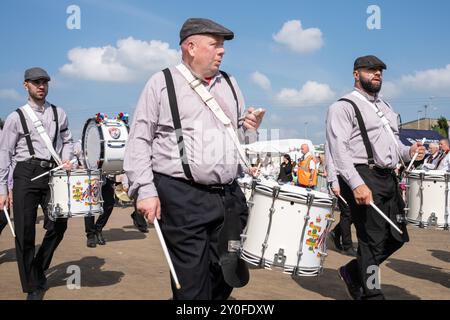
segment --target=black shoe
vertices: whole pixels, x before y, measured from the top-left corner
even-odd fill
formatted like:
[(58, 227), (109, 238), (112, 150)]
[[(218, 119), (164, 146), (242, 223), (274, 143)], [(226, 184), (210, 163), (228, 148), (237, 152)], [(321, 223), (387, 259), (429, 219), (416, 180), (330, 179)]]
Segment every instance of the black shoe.
[(96, 233), (97, 243), (100, 245), (105, 245), (106, 243), (106, 242), (102, 234), (102, 231), (97, 231)]
[(42, 289), (38, 289), (32, 292), (29, 292), (27, 295), (27, 300), (43, 300), (46, 290)]
[(361, 300), (362, 296), (362, 287), (361, 287), (353, 282), (350, 275), (346, 269), (344, 265), (338, 269), (338, 273), (341, 280), (343, 280), (346, 286), (347, 292), (349, 296), (350, 297), (354, 300)]
[(351, 247), (347, 249), (343, 249), (341, 253), (348, 256), (352, 257), (356, 257), (357, 255), (357, 249), (353, 247)]
[(96, 238), (94, 234), (87, 236), (87, 247), (91, 248), (95, 248), (97, 243)]
[(343, 250), (342, 243), (341, 245), (340, 237), (337, 237), (334, 230), (333, 229), (330, 233), (330, 237), (332, 240), (336, 250), (341, 251)]
[(131, 215), (131, 217), (133, 221), (134, 226), (140, 231), (144, 233), (148, 233), (149, 232), (148, 229), (147, 222), (146, 224), (145, 218), (142, 217), (143, 221), (144, 224), (145, 222), (145, 225), (143, 225), (137, 220), (139, 219), (137, 216), (136, 212), (133, 212)]

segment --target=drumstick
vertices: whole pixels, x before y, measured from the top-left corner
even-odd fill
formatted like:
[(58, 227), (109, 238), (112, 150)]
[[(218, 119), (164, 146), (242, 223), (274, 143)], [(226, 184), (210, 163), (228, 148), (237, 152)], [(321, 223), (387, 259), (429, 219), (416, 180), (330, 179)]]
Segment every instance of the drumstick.
[(349, 206), (345, 199), (339, 194), (338, 196), (341, 200), (346, 206)]
[[(260, 108), (256, 110), (251, 113), (252, 114), (256, 116), (264, 110), (261, 108)], [(246, 116), (247, 115), (245, 115), (241, 117), (237, 120), (241, 121), (245, 120)]]
[(158, 220), (155, 216), (154, 223), (154, 225), (159, 239), (164, 253), (168, 264), (169, 264), (170, 271), (174, 279), (174, 281), (178, 290), (181, 289), (181, 285), (179, 283), (174, 267), (172, 262), (166, 245), (158, 222)]
[[(31, 181), (34, 181), (49, 174), (54, 171), (56, 171), (64, 167), (64, 163), (63, 165), (61, 165), (53, 169), (42, 174), (31, 179)], [(73, 159), (69, 162), (72, 164), (76, 162), (77, 160), (78, 159)]]
[[(409, 172), (411, 167), (418, 155), (418, 152), (416, 152), (413, 157), (406, 171)], [(422, 146), (425, 143), (426, 139), (427, 138), (423, 138), (422, 141)]]
[(16, 237), (13, 226), (12, 225), (6, 206), (5, 205), (3, 209), (5, 216), (6, 214), (6, 218), (9, 226), (14, 238)]
[(387, 217), (373, 202), (372, 200), (370, 203), (370, 204), (374, 210), (375, 209), (392, 227), (393, 227), (401, 234), (403, 234), (403, 232)]

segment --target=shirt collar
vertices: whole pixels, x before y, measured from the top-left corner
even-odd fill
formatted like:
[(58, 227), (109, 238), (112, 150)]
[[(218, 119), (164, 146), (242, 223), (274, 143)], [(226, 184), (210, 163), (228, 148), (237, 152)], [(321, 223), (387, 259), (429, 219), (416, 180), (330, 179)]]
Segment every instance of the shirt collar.
[(356, 87), (354, 87), (354, 91), (355, 90), (361, 94), (368, 100), (375, 103), (380, 102), (381, 100), (382, 95), (379, 93), (374, 96), (372, 96), (368, 94), (363, 90), (360, 89)]
[(219, 72), (217, 72), (217, 74), (210, 79), (210, 81), (207, 80), (195, 73), (190, 67), (190, 66), (183, 61), (181, 62), (188, 68), (195, 78), (202, 80), (203, 83), (207, 86), (211, 86), (223, 75)]
[(27, 102), (30, 107), (31, 107), (33, 111), (37, 112), (44, 113), (46, 109), (50, 107), (50, 105), (48, 101), (45, 101), (44, 105), (41, 107), (40, 107), (32, 101), (28, 100)]

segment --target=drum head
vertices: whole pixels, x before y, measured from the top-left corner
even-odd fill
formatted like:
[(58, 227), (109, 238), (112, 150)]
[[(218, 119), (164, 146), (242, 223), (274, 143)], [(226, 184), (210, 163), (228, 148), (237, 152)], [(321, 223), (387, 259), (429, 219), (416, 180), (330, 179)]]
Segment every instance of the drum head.
[(83, 132), (82, 142), (83, 144), (83, 154), (87, 168), (93, 170), (100, 168), (100, 161), (102, 157), (102, 144), (101, 140), (103, 140), (101, 129), (94, 119), (89, 119), (86, 123)]

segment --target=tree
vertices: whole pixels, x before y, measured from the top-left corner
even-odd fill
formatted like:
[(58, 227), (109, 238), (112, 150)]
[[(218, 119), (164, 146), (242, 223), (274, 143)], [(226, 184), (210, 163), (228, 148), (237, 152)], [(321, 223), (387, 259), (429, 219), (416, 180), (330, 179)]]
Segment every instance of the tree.
[(3, 122), (2, 118), (0, 118), (0, 128), (2, 131), (4, 124), (4, 120)]
[(433, 126), (432, 129), (437, 132), (442, 136), (446, 138), (448, 138), (448, 131), (449, 127), (447, 119), (445, 117), (441, 116), (438, 120), (436, 125)]

